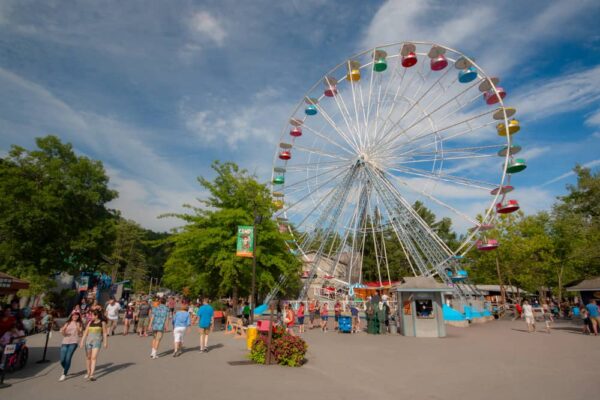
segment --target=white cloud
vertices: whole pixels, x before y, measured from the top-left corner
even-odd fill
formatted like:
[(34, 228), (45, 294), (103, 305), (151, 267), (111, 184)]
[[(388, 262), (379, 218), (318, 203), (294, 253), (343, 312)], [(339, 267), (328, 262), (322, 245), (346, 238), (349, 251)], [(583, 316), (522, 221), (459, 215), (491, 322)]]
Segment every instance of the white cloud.
[(225, 143), (235, 149), (240, 145), (249, 141), (265, 143), (275, 145), (278, 135), (286, 121), (286, 118), (274, 118), (274, 116), (288, 116), (292, 109), (292, 104), (282, 100), (278, 91), (272, 88), (268, 87), (255, 94), (247, 101), (247, 105), (232, 107), (224, 106), (215, 110), (194, 110), (184, 101), (180, 107), (180, 114), (187, 129), (201, 140), (205, 147), (221, 146)]
[[(528, 118), (537, 119), (584, 108), (600, 100), (600, 64), (598, 66), (581, 71), (568, 74), (545, 81), (538, 81), (519, 90), (521, 94), (510, 100), (510, 104), (517, 108), (519, 115), (527, 115)], [(600, 113), (590, 116), (586, 122), (590, 124), (600, 123)]]
[[(62, 140), (71, 142), (77, 151), (98, 159), (111, 166), (110, 176), (116, 180), (112, 183), (121, 193), (122, 197), (113, 203), (124, 207), (126, 217), (134, 218), (144, 226), (164, 229), (169, 226), (175, 226), (177, 221), (156, 221), (156, 215), (170, 211), (179, 210), (182, 203), (193, 200), (194, 184), (193, 179), (188, 181), (181, 171), (156, 154), (154, 150), (148, 142), (152, 134), (147, 130), (132, 126), (115, 118), (77, 110), (42, 86), (0, 68), (0, 85), (3, 89), (5, 96), (0, 97), (0, 106), (5, 112), (1, 132), (13, 143), (29, 146), (24, 140), (51, 133), (59, 136)], [(127, 179), (123, 176), (135, 176), (136, 180)], [(16, 129), (15, 133), (4, 131), (10, 128)], [(27, 117), (35, 114), (35, 118)]]
[(109, 207), (120, 210), (123, 217), (139, 222), (145, 227), (157, 231), (166, 231), (178, 226), (183, 225), (182, 221), (172, 218), (156, 218), (160, 215), (167, 213), (190, 213), (181, 205), (186, 204), (198, 205), (195, 199), (202, 196), (202, 192), (167, 190), (160, 184), (147, 181), (142, 183), (140, 179), (126, 178), (118, 169), (108, 168), (107, 173), (110, 177), (110, 186), (119, 192), (119, 197), (108, 204)]
[(178, 54), (182, 61), (189, 63), (199, 56), (205, 47), (212, 46), (220, 47), (224, 45), (227, 37), (227, 32), (223, 25), (223, 21), (206, 11), (195, 12), (191, 17), (186, 17), (186, 23), (190, 34), (188, 42), (179, 49)]
[[(543, 183), (541, 186), (545, 186), (556, 182), (576, 174), (572, 171), (569, 171)], [(592, 168), (600, 165), (600, 159), (598, 159), (582, 164), (581, 166), (585, 168)]]
[(598, 109), (587, 117), (585, 121), (586, 124), (590, 126), (600, 126), (600, 109)]
[(223, 26), (221, 21), (206, 11), (201, 11), (195, 13), (190, 20), (190, 27), (193, 32), (203, 38), (207, 38), (214, 42), (217, 46), (223, 46), (227, 33)]
[(542, 2), (525, 9), (520, 3), (464, 1), (457, 5), (435, 0), (389, 0), (378, 10), (366, 31), (361, 47), (366, 48), (393, 42), (408, 40), (417, 40), (432, 41), (469, 52), (491, 74), (502, 73), (525, 60), (528, 55), (534, 52), (547, 41), (557, 37), (563, 38), (577, 30), (576, 18), (595, 6), (591, 2), (570, 2), (566, 1), (551, 3)]

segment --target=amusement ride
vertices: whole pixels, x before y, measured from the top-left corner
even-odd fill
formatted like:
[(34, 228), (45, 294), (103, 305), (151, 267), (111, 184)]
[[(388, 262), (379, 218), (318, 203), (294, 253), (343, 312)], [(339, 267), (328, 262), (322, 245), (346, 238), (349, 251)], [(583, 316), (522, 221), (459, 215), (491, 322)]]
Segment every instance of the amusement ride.
[[(488, 232), (493, 229), (496, 215), (517, 212), (520, 203), (512, 197), (512, 177), (526, 168), (526, 161), (516, 156), (522, 148), (513, 142), (513, 136), (521, 129), (514, 110), (503, 103), (507, 94), (498, 77), (490, 76), (471, 58), (452, 48), (435, 43), (412, 41), (379, 46), (355, 55), (331, 69), (309, 89), (298, 103), (283, 129), (274, 157), (272, 173), (272, 195), (280, 231), (290, 235), (289, 250), (310, 266), (300, 296), (304, 300), (314, 277), (320, 274), (337, 293), (352, 294), (355, 288), (363, 287), (363, 257), (367, 240), (374, 250), (378, 284), (382, 287), (391, 281), (388, 249), (390, 237), (399, 244), (414, 276), (436, 277), (455, 289), (459, 298), (467, 297), (468, 275), (462, 264), (467, 252), (474, 246), (481, 251), (495, 250), (500, 244)], [(414, 206), (416, 199), (430, 209), (451, 216), (470, 228), (462, 241), (453, 249), (439, 237), (434, 226), (427, 224)], [(478, 208), (473, 208), (472, 199), (478, 199)], [(474, 214), (485, 209), (477, 219)]]

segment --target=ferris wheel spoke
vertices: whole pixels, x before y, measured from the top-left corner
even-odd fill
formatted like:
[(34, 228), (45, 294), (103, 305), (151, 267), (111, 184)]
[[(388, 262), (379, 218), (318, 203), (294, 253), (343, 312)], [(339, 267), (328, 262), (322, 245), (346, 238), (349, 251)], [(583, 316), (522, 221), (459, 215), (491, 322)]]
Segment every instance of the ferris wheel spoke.
[(377, 202), (376, 209), (377, 212), (376, 217), (378, 217), (377, 221), (377, 225), (381, 227), (380, 232), (381, 236), (382, 250), (382, 258), (384, 262), (386, 268), (388, 281), (391, 285), (392, 280), (390, 272), (388, 259), (387, 252), (385, 236), (384, 230), (382, 226), (381, 213), (380, 209), (381, 207), (380, 203), (379, 198), (375, 192), (375, 198)]
[[(445, 262), (448, 258), (452, 256), (453, 252), (447, 245), (431, 228), (421, 217), (406, 200), (392, 183), (383, 175), (373, 174), (383, 185), (396, 200), (403, 219), (407, 225), (408, 230), (412, 239), (417, 245), (426, 255), (426, 257), (432, 266), (438, 266)], [(413, 222), (408, 221), (412, 219)]]
[(345, 160), (336, 160), (334, 161), (322, 161), (317, 163), (313, 162), (309, 163), (301, 163), (292, 165), (288, 165), (285, 167), (286, 171), (317, 171), (323, 168), (323, 164), (326, 167), (333, 167), (337, 165), (345, 165), (349, 162)]
[(468, 160), (480, 158), (496, 158), (498, 154), (482, 154), (478, 153), (455, 156), (445, 157), (445, 152), (441, 151), (438, 153), (439, 157), (419, 159), (404, 159), (400, 158), (395, 161), (393, 165), (413, 164), (420, 163), (429, 163), (442, 161), (463, 160), (467, 159)]
[(315, 175), (311, 175), (306, 178), (296, 181), (292, 183), (285, 183), (283, 186), (283, 190), (286, 190), (302, 184), (330, 174), (342, 170), (348, 170), (347, 166), (343, 165), (339, 166), (322, 168), (320, 169), (325, 171), (319, 173)]
[(399, 167), (393, 168), (389, 168), (389, 170), (430, 179), (436, 181), (442, 181), (462, 185), (468, 187), (480, 189), (488, 191), (498, 186), (488, 182), (450, 175), (438, 173), (434, 173), (429, 171), (407, 167)]
[[(361, 136), (359, 118), (359, 114), (357, 106), (357, 102), (355, 90), (355, 86), (356, 84), (352, 82), (349, 83), (351, 89), (352, 97), (354, 108), (354, 116), (355, 118), (357, 139), (359, 144), (359, 148), (361, 148), (365, 145), (362, 143)], [(348, 67), (350, 70), (350, 62), (348, 62)]]
[(338, 94), (333, 96), (333, 99), (344, 122), (348, 130), (348, 135), (352, 140), (354, 144), (354, 148), (358, 151), (359, 147), (359, 142), (356, 141), (356, 137), (358, 136), (358, 127), (354, 126), (352, 122), (352, 117), (345, 103), (343, 93), (341, 90)]
[[(448, 153), (455, 154), (472, 155), (476, 155), (481, 154), (480, 151), (483, 150), (488, 150), (494, 152), (496, 152), (506, 146), (504, 144), (500, 144), (498, 145), (474, 146), (469, 147), (457, 148), (450, 148), (446, 147), (442, 150), (444, 154)], [(428, 156), (433, 157), (441, 153), (439, 151), (425, 151), (421, 152), (414, 152), (410, 154), (413, 156)]]
[(427, 264), (411, 239), (405, 227), (401, 224), (396, 216), (397, 207), (391, 205), (395, 203), (391, 203), (389, 199), (384, 198), (383, 194), (376, 190), (379, 196), (382, 200), (383, 207), (388, 217), (389, 223), (400, 245), (412, 271), (415, 276), (422, 275), (427, 276), (428, 272)]
[(299, 204), (310, 196), (316, 191), (319, 190), (336, 179), (340, 176), (345, 172), (347, 173), (346, 169), (340, 172), (326, 181), (322, 183), (306, 194), (301, 198), (290, 205), (284, 208), (275, 214), (275, 217), (281, 216), (285, 213), (286, 213), (291, 209)]
[[(337, 189), (339, 189), (339, 185), (331, 188), (328, 193), (321, 197), (321, 198), (314, 206), (306, 215), (296, 226), (296, 228), (298, 228), (304, 225), (304, 224), (312, 214), (320, 208), (324, 201), (334, 194)], [(319, 227), (314, 227), (317, 228)]]
[(371, 217), (371, 208), (372, 210), (371, 203), (372, 203), (371, 198), (371, 194), (370, 192), (367, 201), (367, 209), (368, 219), (370, 223), (373, 243), (373, 247), (375, 252), (375, 256), (376, 264), (378, 275), (380, 286), (383, 286), (382, 278), (381, 273), (381, 261), (377, 244), (377, 240), (375, 230), (375, 225), (373, 221), (374, 215), (375, 217), (375, 212), (373, 212), (373, 217)]
[[(326, 110), (318, 104), (316, 104), (317, 109), (319, 112), (321, 117), (328, 123), (330, 127), (334, 129), (338, 134), (350, 147), (356, 151), (358, 151), (358, 143), (354, 139), (352, 135), (352, 130), (347, 122), (348, 131), (347, 135), (335, 122), (332, 117), (328, 114)], [(320, 137), (325, 138), (319, 132), (307, 125), (303, 125), (311, 132)], [(325, 139), (332, 142), (331, 143), (343, 148), (343, 147), (330, 139)], [(342, 114), (342, 116), (345, 121), (345, 118)]]
[(348, 158), (342, 157), (338, 155), (321, 150), (295, 144), (294, 147), (297, 151), (298, 150), (305, 152), (328, 157), (337, 159), (345, 161), (350, 161), (350, 159)]
[[(385, 118), (384, 117), (384, 122), (378, 131), (375, 132), (376, 143), (383, 138), (381, 137), (386, 130), (388, 121), (392, 121), (391, 117), (397, 106), (400, 102), (398, 101), (398, 97), (403, 98), (405, 93), (411, 86), (413, 82), (417, 76), (421, 78), (421, 86), (425, 83), (425, 78), (422, 72), (425, 64), (422, 64), (420, 73), (413, 74), (405, 86), (399, 85), (397, 89), (393, 98), (391, 106), (388, 106), (389, 110)], [(405, 74), (407, 69), (404, 69)]]
[(437, 204), (445, 208), (469, 222), (474, 226), (477, 225), (477, 221), (476, 221), (464, 213), (451, 206), (445, 202), (439, 199), (431, 194), (417, 188), (399, 177), (388, 172), (386, 172), (388, 176), (392, 178), (392, 179), (415, 193), (419, 194), (431, 200)]
[[(402, 133), (407, 133), (411, 129), (416, 126), (423, 121), (439, 111), (449, 104), (454, 102), (458, 98), (467, 92), (474, 87), (480, 83), (477, 80), (475, 83), (469, 86), (465, 89), (459, 92), (454, 96), (424, 116), (411, 123), (408, 127), (402, 130)], [(423, 108), (428, 110), (429, 105), (433, 104), (435, 100)], [(480, 95), (478, 94), (474, 99), (479, 99)], [(438, 97), (442, 95), (442, 93), (439, 94)], [(443, 116), (440, 120), (444, 120)], [(448, 87), (446, 90), (450, 88)]]
[[(347, 153), (353, 155), (354, 153), (352, 151), (325, 135), (321, 132), (314, 129), (305, 123), (303, 126), (305, 129), (311, 132), (316, 136), (324, 140), (342, 150)], [(323, 118), (327, 121), (328, 125), (332, 127), (338, 134), (346, 143), (352, 149), (356, 150), (353, 143), (349, 140), (343, 132), (333, 121), (329, 122), (327, 120), (328, 116), (323, 115)], [(324, 114), (324, 112), (321, 113)]]
[[(405, 142), (388, 147), (386, 151), (389, 152), (394, 150), (402, 146), (407, 146), (424, 139), (434, 136), (438, 136), (440, 133), (464, 124), (468, 124), (468, 128), (457, 133), (444, 137), (440, 137), (440, 141), (445, 141), (471, 133), (495, 124), (495, 121), (487, 122), (474, 127), (470, 126), (469, 122), (473, 121), (485, 115), (490, 114), (487, 112), (482, 114), (468, 118), (459, 122), (457, 122), (437, 130), (428, 132), (428, 133), (417, 136)], [(420, 145), (400, 154), (403, 155), (410, 154), (412, 150), (420, 149), (424, 147), (430, 146), (435, 143), (430, 141), (422, 145)]]
[[(451, 69), (449, 67), (416, 101), (414, 101), (412, 106), (406, 111), (402, 115), (390, 128), (388, 128), (381, 138), (381, 140), (385, 139), (394, 128), (400, 124), (403, 120), (426, 95), (446, 76)], [(384, 145), (390, 141), (384, 142)]]

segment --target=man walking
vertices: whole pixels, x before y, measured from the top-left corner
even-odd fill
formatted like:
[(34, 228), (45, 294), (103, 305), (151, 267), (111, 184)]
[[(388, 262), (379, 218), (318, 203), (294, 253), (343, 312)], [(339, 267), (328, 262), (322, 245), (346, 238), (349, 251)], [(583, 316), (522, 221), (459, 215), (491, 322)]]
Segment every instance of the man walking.
[(111, 297), (106, 307), (106, 317), (108, 321), (108, 335), (114, 335), (118, 322), (119, 316), (119, 312), (121, 308), (120, 304), (116, 301), (114, 297)]
[(600, 311), (598, 306), (596, 300), (591, 300), (586, 306), (586, 308), (588, 312), (590, 321), (591, 321), (594, 335), (597, 336), (600, 329)]
[(138, 309), (138, 332), (139, 336), (147, 336), (147, 332), (150, 312), (151, 308), (147, 300), (143, 300)]
[(166, 300), (163, 296), (159, 301), (159, 305), (152, 309), (152, 313), (149, 324), (152, 329), (154, 337), (152, 343), (151, 359), (158, 359), (157, 351), (159, 347), (166, 326), (166, 322), (169, 314), (169, 310), (165, 304)]
[(523, 314), (522, 314), (526, 321), (529, 333), (534, 332), (536, 331), (535, 322), (535, 318), (532, 306), (530, 305), (528, 301), (524, 301), (523, 304), (522, 308), (523, 310)]
[(207, 346), (208, 340), (208, 336), (213, 325), (214, 321), (214, 310), (210, 304), (208, 298), (203, 298), (203, 304), (198, 310), (197, 314), (199, 322), (200, 344), (200, 352), (208, 352)]

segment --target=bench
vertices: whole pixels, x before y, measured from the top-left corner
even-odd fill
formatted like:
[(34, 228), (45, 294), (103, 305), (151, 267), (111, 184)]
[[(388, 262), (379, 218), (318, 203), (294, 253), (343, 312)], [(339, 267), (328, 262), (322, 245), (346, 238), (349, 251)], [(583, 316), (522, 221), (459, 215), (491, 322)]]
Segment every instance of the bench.
[(228, 316), (226, 326), (231, 328), (230, 332), (227, 328), (225, 334), (230, 334), (230, 333), (234, 335), (236, 339), (239, 338), (246, 338), (247, 328), (243, 323), (243, 321), (241, 318), (237, 318), (232, 316)]

